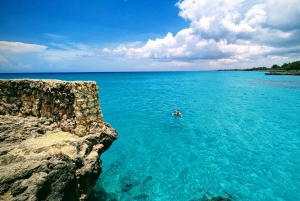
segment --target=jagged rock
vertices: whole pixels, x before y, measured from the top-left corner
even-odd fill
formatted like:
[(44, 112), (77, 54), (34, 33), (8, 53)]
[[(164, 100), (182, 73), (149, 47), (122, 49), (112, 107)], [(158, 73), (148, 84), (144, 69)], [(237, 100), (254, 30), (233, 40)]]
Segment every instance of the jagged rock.
[(96, 132), (103, 127), (103, 115), (99, 104), (98, 87), (95, 82), (66, 82), (58, 80), (42, 80), (20, 79), (14, 79), (12, 80), (0, 80), (0, 115), (10, 114), (9, 115), (26, 117), (28, 116), (43, 117), (49, 120), (44, 123), (49, 126), (54, 121), (58, 123), (64, 118), (65, 114), (71, 122), (64, 122), (62, 129), (65, 131), (72, 132), (79, 136), (84, 136)]
[(67, 132), (74, 133), (74, 130), (76, 126), (74, 125), (74, 121), (73, 121), (70, 119), (68, 119), (66, 113), (65, 115), (64, 113), (63, 118), (60, 123), (60, 128), (61, 126), (62, 131)]
[(62, 132), (59, 127), (54, 123), (48, 126), (44, 124), (45, 120), (32, 117), (25, 118), (21, 117), (5, 115), (0, 115), (0, 200), (14, 201), (41, 200), (85, 200), (98, 179), (102, 168), (99, 156), (108, 149), (117, 136), (117, 132), (107, 124), (101, 132), (81, 137), (66, 132)]
[(64, 82), (56, 80), (33, 80), (0, 80), (0, 200), (9, 201), (37, 201), (41, 200), (58, 201), (84, 201), (87, 197), (98, 179), (102, 169), (100, 155), (109, 148), (112, 143), (117, 137), (117, 132), (108, 124), (103, 122), (103, 116), (99, 103), (98, 88), (95, 82)]

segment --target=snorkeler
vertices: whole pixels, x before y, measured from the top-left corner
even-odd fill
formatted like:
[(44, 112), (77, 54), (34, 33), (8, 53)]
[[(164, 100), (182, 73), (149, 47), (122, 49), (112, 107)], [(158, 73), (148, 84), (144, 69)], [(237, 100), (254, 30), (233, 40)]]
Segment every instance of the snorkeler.
[(172, 116), (175, 116), (182, 117), (182, 115), (179, 110), (175, 110), (172, 114)]

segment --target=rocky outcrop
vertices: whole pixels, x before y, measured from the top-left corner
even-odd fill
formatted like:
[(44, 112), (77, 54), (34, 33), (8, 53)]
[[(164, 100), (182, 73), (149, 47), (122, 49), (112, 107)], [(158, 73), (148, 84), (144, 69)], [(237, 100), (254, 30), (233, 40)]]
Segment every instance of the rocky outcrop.
[(264, 74), (267, 75), (295, 75), (299, 76), (300, 75), (300, 71), (295, 71), (291, 70), (289, 71), (271, 71)]
[(50, 118), (59, 125), (63, 122), (62, 128), (67, 131), (74, 133), (79, 136), (84, 136), (90, 133), (96, 133), (100, 131), (103, 125), (102, 114), (98, 94), (98, 87), (95, 82), (65, 82), (57, 80), (41, 80), (19, 79), (13, 80), (0, 80), (0, 115), (9, 114), (15, 116), (20, 116), (25, 117), (29, 116)]
[[(109, 124), (102, 122), (102, 115), (99, 103), (98, 93), (96, 92), (97, 86), (90, 82), (73, 82), (20, 80), (5, 81), (1, 80), (0, 93), (1, 97), (0, 134), (0, 200), (30, 201), (45, 200), (85, 200), (98, 179), (102, 169), (100, 155), (107, 150), (117, 137), (117, 133)], [(84, 127), (82, 135), (75, 132), (77, 127)], [(97, 112), (91, 112), (93, 102)], [(98, 118), (90, 118), (90, 114)], [(53, 85), (57, 86), (52, 88), (46, 88)], [(86, 85), (86, 89), (79, 88)]]

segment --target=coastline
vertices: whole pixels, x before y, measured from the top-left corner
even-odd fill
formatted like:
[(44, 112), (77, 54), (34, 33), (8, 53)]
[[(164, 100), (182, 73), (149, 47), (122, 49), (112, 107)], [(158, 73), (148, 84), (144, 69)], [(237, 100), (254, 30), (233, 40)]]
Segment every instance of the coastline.
[(291, 75), (300, 76), (300, 71), (272, 71), (265, 73), (265, 75)]
[[(256, 67), (245, 69), (221, 69), (217, 71), (253, 71), (266, 72), (265, 74), (266, 75), (294, 75), (299, 76), (300, 74), (300, 61), (296, 61), (289, 63), (285, 63), (281, 66), (275, 64), (270, 68), (264, 67), (266, 66), (260, 67)], [(265, 71), (269, 71), (267, 72)]]

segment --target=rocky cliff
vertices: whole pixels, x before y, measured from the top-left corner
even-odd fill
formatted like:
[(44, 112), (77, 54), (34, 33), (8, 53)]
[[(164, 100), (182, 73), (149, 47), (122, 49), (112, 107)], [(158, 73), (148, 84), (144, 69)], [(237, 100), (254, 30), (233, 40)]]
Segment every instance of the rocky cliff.
[(98, 179), (102, 169), (100, 155), (109, 148), (112, 143), (117, 137), (117, 132), (108, 124), (103, 122), (101, 109), (99, 104), (98, 87), (94, 82), (64, 82), (55, 80), (0, 80), (0, 200), (77, 200), (85, 200)]
[(64, 82), (57, 80), (39, 80), (17, 79), (15, 80), (0, 80), (0, 114), (4, 115), (5, 114), (15, 115), (25, 117), (29, 116), (44, 117), (52, 120), (58, 124), (64, 123), (63, 127), (65, 131), (70, 131), (79, 136), (84, 136), (89, 133), (97, 133), (103, 126), (102, 114), (99, 103), (98, 88), (95, 82)]

